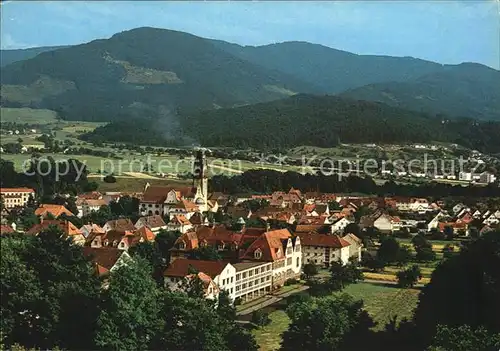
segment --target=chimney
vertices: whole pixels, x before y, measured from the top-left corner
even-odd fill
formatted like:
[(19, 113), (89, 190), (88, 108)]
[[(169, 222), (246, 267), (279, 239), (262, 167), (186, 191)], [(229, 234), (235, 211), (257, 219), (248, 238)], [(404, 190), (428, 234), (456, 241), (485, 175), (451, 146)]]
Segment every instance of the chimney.
[(269, 222), (266, 221), (266, 232), (270, 231), (270, 226)]
[(41, 224), (42, 224), (44, 219), (43, 215), (39, 216), (40, 225)]

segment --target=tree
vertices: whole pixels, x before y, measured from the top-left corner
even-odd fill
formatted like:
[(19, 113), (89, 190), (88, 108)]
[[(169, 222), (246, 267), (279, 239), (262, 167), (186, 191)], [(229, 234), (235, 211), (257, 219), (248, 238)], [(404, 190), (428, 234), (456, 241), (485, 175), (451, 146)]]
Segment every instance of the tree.
[(403, 288), (406, 288), (413, 287), (422, 277), (421, 271), (418, 265), (413, 265), (407, 269), (397, 272), (398, 285)]
[(304, 265), (303, 270), (303, 274), (305, 275), (306, 279), (309, 279), (318, 274), (318, 267), (313, 263), (308, 263)]
[(52, 227), (35, 237), (18, 236), (8, 237), (1, 237), (2, 245), (2, 276), (1, 280), (2, 298), (2, 332), (7, 332), (6, 345), (17, 343), (28, 348), (33, 347), (51, 349), (57, 346), (66, 349), (94, 349), (93, 334), (96, 327), (95, 323), (99, 310), (99, 294), (100, 284), (89, 261), (83, 254), (82, 248), (66, 239), (58, 228)]
[(344, 229), (344, 234), (348, 234), (351, 233), (357, 236), (357, 237), (361, 237), (362, 236), (362, 232), (361, 229), (358, 224), (354, 223), (349, 223)]
[(162, 258), (164, 265), (168, 264), (170, 261), (170, 249), (174, 246), (175, 242), (182, 234), (178, 231), (169, 231), (161, 229), (156, 236), (155, 241), (156, 246)]
[(363, 274), (357, 265), (352, 262), (345, 265), (343, 265), (337, 262), (333, 262), (330, 267), (331, 276), (328, 284), (331, 289), (335, 291), (341, 290), (350, 284), (355, 283), (359, 281), (364, 280)]
[(281, 346), (281, 350), (333, 350), (342, 349), (347, 345), (351, 348), (356, 349), (359, 345), (352, 337), (352, 333), (356, 333), (358, 342), (362, 340), (366, 340), (366, 336), (369, 335), (369, 328), (374, 325), (373, 321), (369, 318), (367, 314), (362, 308), (363, 304), (362, 301), (355, 301), (349, 296), (344, 294), (339, 296), (337, 295), (321, 298), (316, 298), (308, 302), (301, 302), (290, 305), (287, 309), (287, 313), (291, 320), (289, 327), (283, 334), (283, 338)]
[(400, 246), (398, 241), (394, 237), (390, 236), (383, 239), (377, 253), (377, 258), (387, 263), (391, 263), (396, 261), (398, 257), (398, 254), (400, 250)]
[(149, 349), (178, 350), (205, 350), (209, 351), (230, 350), (242, 350), (257, 351), (257, 346), (253, 337), (239, 327), (234, 325), (234, 320), (230, 323), (235, 327), (229, 327), (228, 321), (217, 312), (212, 303), (204, 299), (194, 298), (181, 293), (167, 291), (162, 294), (162, 300), (159, 302), (162, 307), (161, 314), (164, 319), (163, 329), (156, 335)]
[(427, 240), (423, 234), (420, 233), (415, 236), (414, 236), (412, 240), (412, 244), (414, 245), (415, 251), (418, 251), (420, 249), (424, 248), (428, 248), (432, 249), (432, 244)]
[(364, 255), (362, 263), (362, 265), (371, 270), (374, 272), (378, 272), (383, 270), (385, 267), (385, 261), (382, 260), (377, 257), (373, 257), (372, 255), (368, 254)]
[(258, 309), (253, 312), (251, 318), (251, 322), (256, 325), (256, 326), (261, 327), (265, 326), (271, 323), (271, 320), (269, 316), (269, 313), (262, 310), (263, 309)]
[(97, 329), (95, 340), (97, 346), (101, 348), (120, 350), (145, 350), (149, 349), (150, 342), (164, 326), (160, 311), (159, 301), (160, 293), (154, 281), (151, 277), (151, 269), (145, 261), (137, 257), (132, 261), (128, 262), (111, 273), (108, 289), (104, 292), (102, 309), (97, 322)]
[(419, 248), (421, 249), (417, 249), (416, 256), (415, 255), (416, 260), (425, 262), (434, 261), (436, 258), (436, 253), (430, 248)]
[(109, 183), (116, 183), (116, 181), (117, 181), (115, 176), (111, 175), (108, 175), (103, 178), (103, 180), (104, 182)]
[(420, 296), (419, 303), (415, 311), (414, 320), (416, 327), (416, 333), (420, 336), (413, 341), (418, 345), (428, 346), (436, 332), (437, 325), (469, 325), (472, 329), (482, 326), (493, 333), (500, 333), (500, 300), (497, 295), (500, 290), (500, 236), (498, 232), (489, 232), (461, 249), (459, 253), (443, 261), (432, 273), (431, 282), (424, 287)]
[(444, 325), (438, 325), (436, 334), (431, 345), (428, 349), (428, 351), (465, 351), (476, 350), (481, 351), (496, 350), (500, 350), (500, 333), (491, 333), (483, 327), (478, 327), (476, 330), (467, 325), (463, 325), (456, 327), (451, 327)]
[(402, 245), (398, 251), (397, 255), (396, 256), (396, 260), (397, 265), (401, 267), (406, 265), (412, 258), (412, 254), (409, 247), (405, 245)]
[(222, 258), (219, 253), (214, 247), (210, 246), (205, 246), (190, 251), (188, 254), (188, 258), (191, 259), (200, 260), (204, 260), (217, 261), (222, 259)]
[(444, 230), (443, 231), (444, 237), (445, 235), (446, 240), (453, 240), (454, 236), (454, 228), (450, 226), (445, 226)]

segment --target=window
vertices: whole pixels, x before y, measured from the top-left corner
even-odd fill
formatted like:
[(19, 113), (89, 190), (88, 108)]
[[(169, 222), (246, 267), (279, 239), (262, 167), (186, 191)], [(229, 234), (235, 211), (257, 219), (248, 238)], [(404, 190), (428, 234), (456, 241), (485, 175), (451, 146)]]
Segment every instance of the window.
[(245, 278), (247, 277), (247, 273), (245, 271), (243, 274), (242, 272), (242, 277)]
[(254, 282), (255, 285), (258, 285), (259, 283), (259, 279), (256, 279)]
[(297, 257), (296, 262), (296, 267), (299, 267), (300, 265), (300, 257)]
[(287, 259), (287, 265), (292, 265), (292, 258), (291, 257)]
[(240, 291), (241, 287), (240, 286), (236, 286), (236, 292)]
[(179, 245), (179, 249), (183, 249), (182, 250), (186, 248), (186, 246), (184, 242), (180, 242)]
[(255, 260), (256, 259), (260, 259), (262, 256), (262, 251), (259, 249), (257, 249), (254, 253)]
[(231, 288), (230, 291), (231, 295), (233, 292), (233, 288)]
[(262, 283), (266, 280), (265, 279), (263, 276), (260, 280), (261, 284)]
[(225, 279), (222, 280), (222, 285), (225, 285)]
[(230, 280), (231, 283), (233, 283), (233, 277), (231, 277)]
[(253, 271), (252, 270), (248, 272), (248, 276), (251, 277), (253, 276)]
[(266, 279), (266, 281), (269, 281), (271, 277), (269, 276), (267, 276)]
[(237, 274), (236, 277), (236, 281), (239, 281), (241, 278), (241, 274)]
[(245, 284), (242, 284), (242, 289), (245, 289), (247, 286), (246, 282)]

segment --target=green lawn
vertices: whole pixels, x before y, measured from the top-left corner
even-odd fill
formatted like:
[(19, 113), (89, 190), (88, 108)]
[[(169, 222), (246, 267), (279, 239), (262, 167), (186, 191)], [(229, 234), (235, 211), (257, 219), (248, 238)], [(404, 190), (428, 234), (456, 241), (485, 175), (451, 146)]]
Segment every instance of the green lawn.
[(256, 339), (257, 343), (262, 351), (267, 351), (276, 350), (279, 348), (281, 340), (281, 335), (288, 327), (290, 320), (287, 315), (285, 311), (281, 310), (276, 310), (270, 314), (271, 322), (270, 324), (264, 327), (258, 329), (254, 329), (252, 332)]
[[(356, 299), (362, 299), (366, 310), (377, 324), (374, 328), (376, 330), (382, 330), (387, 322), (395, 315), (398, 321), (404, 318), (411, 318), (418, 299), (419, 290), (415, 289), (401, 289), (396, 287), (379, 284), (359, 283), (347, 287), (343, 292), (352, 296)], [(290, 321), (284, 310), (277, 309), (269, 314), (272, 321), (268, 326), (258, 329), (252, 331), (262, 351), (278, 350), (281, 340), (281, 334), (288, 328)]]

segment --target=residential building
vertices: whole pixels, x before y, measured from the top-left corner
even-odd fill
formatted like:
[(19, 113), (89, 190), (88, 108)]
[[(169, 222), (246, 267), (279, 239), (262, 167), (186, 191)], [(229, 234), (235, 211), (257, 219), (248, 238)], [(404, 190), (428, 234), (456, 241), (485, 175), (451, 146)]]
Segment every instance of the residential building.
[(192, 223), (182, 214), (178, 214), (173, 217), (167, 225), (166, 223), (166, 229), (170, 231), (178, 231), (182, 233), (185, 233), (192, 229), (193, 227)]
[(308, 263), (313, 263), (320, 266), (329, 267), (332, 262), (337, 262), (343, 264), (343, 265), (349, 263), (350, 251), (349, 249), (350, 243), (337, 235), (323, 234), (298, 233), (297, 234), (301, 241), (302, 246), (303, 264)]
[(127, 218), (120, 218), (122, 219), (111, 220), (105, 223), (103, 227), (104, 231), (107, 232), (112, 230), (117, 231), (128, 231), (133, 232), (136, 228), (131, 220)]
[(126, 264), (132, 260), (129, 254), (125, 251), (114, 248), (108, 247), (104, 248), (100, 248), (84, 247), (83, 250), (84, 255), (90, 258), (94, 266), (95, 271), (98, 276), (107, 276), (111, 272)]
[(138, 229), (142, 227), (146, 227), (150, 229), (153, 233), (157, 234), (160, 230), (164, 229), (165, 230), (167, 229), (167, 225), (164, 221), (162, 217), (159, 215), (151, 215), (153, 216), (148, 216), (139, 218), (135, 224), (135, 228), (137, 228)]
[(85, 238), (83, 234), (74, 224), (67, 220), (47, 220), (42, 218), (40, 223), (33, 226), (25, 233), (31, 235), (36, 235), (47, 230), (52, 226), (58, 227), (63, 233), (66, 238), (71, 238), (74, 243), (80, 245), (84, 245), (85, 242)]
[(235, 286), (236, 268), (231, 264), (226, 262), (218, 261), (195, 260), (185, 259), (177, 259), (171, 263), (169, 267), (164, 272), (164, 277), (165, 287), (173, 289), (179, 289), (179, 282), (184, 281), (186, 276), (193, 274), (196, 272), (201, 272), (209, 276), (217, 286), (220, 289), (226, 290), (233, 302), (235, 298)]
[(296, 278), (300, 277), (302, 261), (302, 253), (300, 239), (298, 236), (293, 239), (288, 229), (280, 229), (266, 232), (253, 241), (240, 258), (241, 261), (272, 262), (273, 277), (272, 282), (273, 289), (284, 285), (285, 281), (292, 278)]
[(363, 241), (355, 235), (351, 233), (349, 233), (344, 236), (341, 238), (350, 244), (348, 247), (349, 249), (349, 259), (354, 258), (359, 262), (361, 261), (362, 255)]
[(30, 188), (0, 188), (0, 196), (6, 209), (9, 209), (17, 207), (24, 207), (28, 203), (29, 199), (35, 197), (35, 191)]
[(103, 199), (91, 199), (79, 198), (76, 202), (76, 207), (77, 205), (78, 212), (77, 217), (81, 218), (90, 214), (93, 212), (97, 212), (101, 207), (102, 206), (108, 205), (108, 203)]
[(93, 232), (101, 234), (104, 234), (105, 232), (103, 228), (98, 225), (94, 223), (90, 223), (92, 224), (87, 224), (82, 226), (80, 229), (80, 230), (86, 239), (92, 232)]

